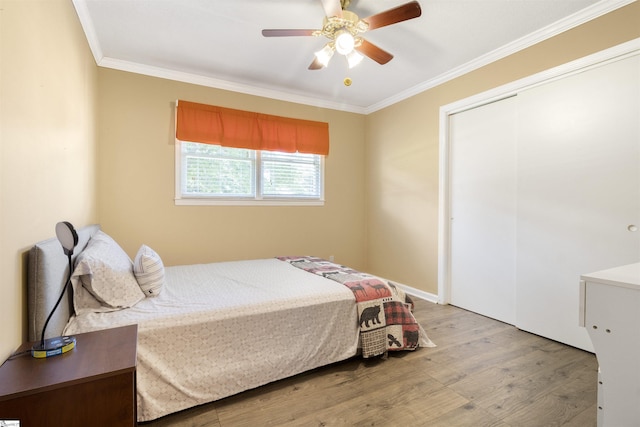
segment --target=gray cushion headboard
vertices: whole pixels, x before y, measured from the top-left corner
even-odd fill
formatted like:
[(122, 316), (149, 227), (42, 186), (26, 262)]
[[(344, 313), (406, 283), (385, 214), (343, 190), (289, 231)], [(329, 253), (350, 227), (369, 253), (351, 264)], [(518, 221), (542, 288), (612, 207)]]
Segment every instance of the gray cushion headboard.
[[(27, 277), (28, 317), (28, 341), (35, 341), (41, 338), (42, 329), (66, 282), (69, 272), (68, 260), (59, 241), (55, 237), (35, 244), (29, 253)], [(73, 313), (72, 290), (70, 286), (63, 299), (50, 320), (46, 332), (46, 338), (60, 336), (70, 317)], [(85, 248), (91, 236), (100, 230), (100, 225), (94, 224), (77, 230), (78, 238), (78, 244), (74, 250), (73, 259)]]

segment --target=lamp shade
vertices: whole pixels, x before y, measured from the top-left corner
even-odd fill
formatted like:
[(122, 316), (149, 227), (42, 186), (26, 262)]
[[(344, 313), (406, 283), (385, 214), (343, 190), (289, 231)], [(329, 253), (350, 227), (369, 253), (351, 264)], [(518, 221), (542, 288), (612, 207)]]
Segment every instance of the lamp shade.
[(330, 60), (334, 53), (334, 49), (331, 44), (327, 44), (319, 51), (315, 52), (315, 55), (317, 59), (322, 65), (323, 67), (327, 67)]
[(363, 58), (364, 57), (354, 50), (353, 50), (348, 54), (346, 55), (348, 63), (349, 68), (353, 68), (361, 62)]
[(56, 235), (63, 248), (66, 255), (70, 255), (73, 254), (74, 249), (78, 242), (78, 236), (72, 224), (68, 222), (64, 221), (56, 224)]

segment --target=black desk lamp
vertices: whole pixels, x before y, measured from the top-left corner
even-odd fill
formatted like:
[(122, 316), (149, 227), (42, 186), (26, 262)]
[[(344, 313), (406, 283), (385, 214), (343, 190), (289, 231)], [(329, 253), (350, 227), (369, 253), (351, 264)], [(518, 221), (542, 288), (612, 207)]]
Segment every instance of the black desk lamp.
[(56, 235), (61, 244), (65, 254), (68, 256), (69, 270), (67, 279), (63, 288), (61, 294), (44, 324), (40, 343), (34, 344), (31, 351), (32, 356), (36, 358), (45, 358), (61, 354), (71, 350), (75, 347), (76, 340), (75, 337), (63, 336), (47, 339), (45, 341), (45, 330), (53, 314), (59, 305), (66, 290), (70, 283), (73, 269), (72, 257), (74, 249), (78, 242), (78, 237), (73, 225), (65, 221), (56, 224)]

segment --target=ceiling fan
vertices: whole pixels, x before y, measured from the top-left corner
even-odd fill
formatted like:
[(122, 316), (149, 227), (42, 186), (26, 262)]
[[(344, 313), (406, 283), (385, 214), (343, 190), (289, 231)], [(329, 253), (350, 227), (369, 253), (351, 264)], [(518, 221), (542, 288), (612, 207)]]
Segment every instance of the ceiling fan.
[(377, 14), (361, 19), (354, 13), (345, 9), (350, 5), (350, 0), (320, 0), (325, 11), (325, 16), (322, 28), (318, 30), (308, 29), (263, 29), (261, 34), (265, 37), (312, 36), (323, 36), (330, 40), (321, 50), (315, 53), (315, 58), (308, 68), (314, 71), (328, 66), (330, 59), (336, 51), (346, 57), (350, 68), (354, 67), (362, 60), (364, 55), (381, 64), (387, 64), (394, 56), (360, 36), (365, 32), (418, 17), (421, 15), (421, 7), (417, 1), (413, 1)]

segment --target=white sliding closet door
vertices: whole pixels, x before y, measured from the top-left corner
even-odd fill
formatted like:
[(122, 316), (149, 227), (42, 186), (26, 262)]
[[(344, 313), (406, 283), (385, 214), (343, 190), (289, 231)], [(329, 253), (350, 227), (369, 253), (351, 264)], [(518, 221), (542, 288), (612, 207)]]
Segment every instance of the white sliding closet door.
[(515, 325), (519, 328), (592, 352), (592, 345), (585, 329), (579, 326), (579, 276), (583, 274), (640, 261), (640, 215), (640, 54), (521, 91), (513, 97), (449, 116), (449, 141), (450, 239), (449, 271), (450, 303)]
[(579, 306), (579, 275), (640, 261), (640, 232), (629, 231), (630, 225), (640, 226), (640, 56), (635, 56), (565, 78), (519, 93), (518, 168), (517, 285), (516, 324), (519, 328), (584, 349), (592, 349), (586, 330), (578, 326)]
[(450, 145), (451, 237), (451, 304), (512, 324), (515, 322), (516, 190), (516, 117), (515, 98), (510, 98), (450, 116)]

